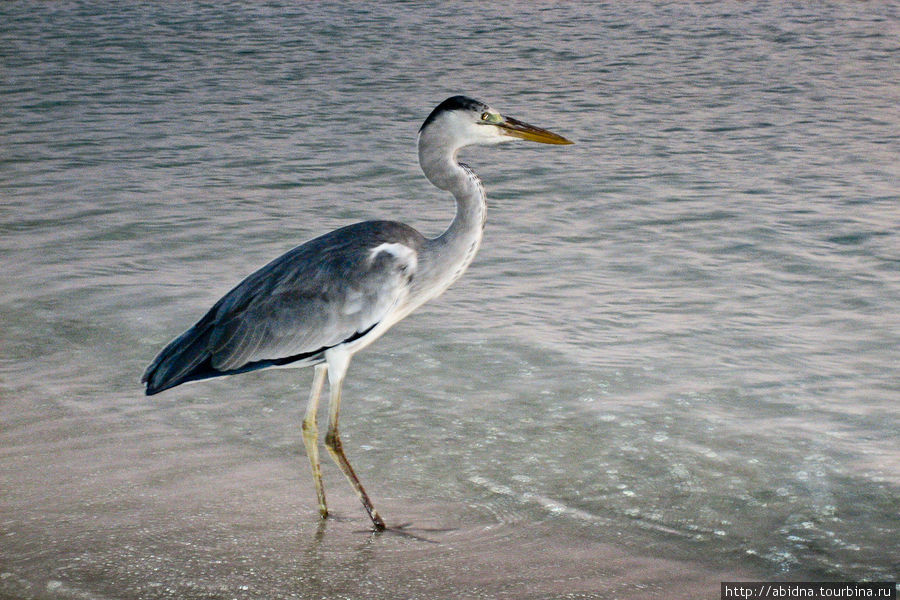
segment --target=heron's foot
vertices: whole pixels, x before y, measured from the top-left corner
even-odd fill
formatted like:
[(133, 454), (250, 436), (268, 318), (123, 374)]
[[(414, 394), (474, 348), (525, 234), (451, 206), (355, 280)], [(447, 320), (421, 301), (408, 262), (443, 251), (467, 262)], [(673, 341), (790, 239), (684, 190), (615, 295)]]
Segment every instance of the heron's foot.
[(374, 530), (377, 532), (385, 531), (386, 527), (385, 523), (376, 510), (373, 508), (370, 513), (370, 516), (373, 523)]

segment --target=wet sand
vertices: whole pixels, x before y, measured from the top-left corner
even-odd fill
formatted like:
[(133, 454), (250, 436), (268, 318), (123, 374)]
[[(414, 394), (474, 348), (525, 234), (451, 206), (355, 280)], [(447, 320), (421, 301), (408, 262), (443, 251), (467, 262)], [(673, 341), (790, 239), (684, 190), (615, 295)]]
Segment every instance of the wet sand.
[(615, 539), (615, 533), (575, 535), (556, 526), (552, 517), (536, 523), (506, 522), (478, 506), (419, 504), (395, 496), (377, 500), (391, 530), (374, 535), (363, 512), (335, 468), (324, 473), (335, 518), (319, 520), (304, 455), (276, 456), (265, 448), (229, 446), (147, 421), (136, 430), (133, 416), (63, 414), (63, 409), (48, 409), (61, 413), (4, 426), (0, 439), (3, 491), (0, 560), (0, 598), (499, 598), (718, 598), (720, 580), (752, 579), (752, 573), (721, 572), (704, 564), (638, 553), (599, 539)]

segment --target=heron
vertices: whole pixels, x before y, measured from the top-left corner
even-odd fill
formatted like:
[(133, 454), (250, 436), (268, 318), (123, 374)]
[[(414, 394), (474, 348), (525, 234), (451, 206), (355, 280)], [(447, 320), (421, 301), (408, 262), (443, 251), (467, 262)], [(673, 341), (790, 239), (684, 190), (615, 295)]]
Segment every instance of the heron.
[(454, 195), (457, 213), (448, 228), (438, 237), (428, 238), (404, 223), (383, 219), (347, 225), (296, 247), (246, 277), (212, 306), (199, 321), (163, 348), (141, 376), (149, 396), (185, 383), (272, 367), (314, 367), (311, 391), (300, 431), (311, 467), (321, 518), (329, 516), (319, 457), (318, 408), (326, 377), (329, 385), (328, 425), (323, 445), (349, 481), (377, 531), (385, 530), (385, 523), (366, 492), (344, 452), (339, 430), (342, 385), (352, 357), (415, 309), (445, 291), (470, 265), (481, 243), (486, 216), (486, 195), (480, 179), (470, 167), (456, 159), (460, 149), (472, 145), (493, 145), (517, 139), (560, 145), (573, 143), (552, 132), (503, 115), (483, 102), (464, 96), (453, 96), (440, 103), (427, 117), (418, 132), (418, 157), (421, 170), (433, 185)]

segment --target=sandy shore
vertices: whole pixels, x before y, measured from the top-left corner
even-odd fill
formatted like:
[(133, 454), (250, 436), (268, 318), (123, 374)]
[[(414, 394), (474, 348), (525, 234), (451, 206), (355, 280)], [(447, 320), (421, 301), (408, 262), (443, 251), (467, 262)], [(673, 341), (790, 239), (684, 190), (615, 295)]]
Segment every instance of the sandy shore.
[(639, 553), (585, 532), (572, 534), (551, 518), (537, 523), (507, 523), (471, 506), (420, 504), (394, 498), (380, 498), (379, 506), (393, 530), (373, 535), (365, 515), (335, 469), (325, 473), (335, 517), (323, 523), (318, 517), (304, 461), (274, 456), (263, 448), (227, 446), (150, 423), (136, 432), (114, 416), (59, 415), (49, 419), (21, 422), (0, 432), (0, 468), (4, 474), (0, 558), (0, 598), (518, 598), (718, 598), (720, 580), (752, 579), (751, 573), (721, 572), (699, 557), (697, 563)]

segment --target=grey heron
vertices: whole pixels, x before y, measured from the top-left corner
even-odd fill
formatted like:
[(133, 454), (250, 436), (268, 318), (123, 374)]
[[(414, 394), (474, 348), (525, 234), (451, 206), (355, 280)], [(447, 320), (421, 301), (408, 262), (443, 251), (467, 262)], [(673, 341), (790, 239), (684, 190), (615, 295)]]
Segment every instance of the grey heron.
[(481, 181), (471, 168), (457, 161), (458, 150), (469, 145), (492, 145), (518, 138), (552, 145), (573, 143), (552, 132), (504, 116), (483, 102), (457, 95), (439, 104), (425, 120), (418, 133), (418, 159), (425, 176), (435, 186), (454, 195), (457, 213), (446, 231), (431, 240), (406, 224), (392, 221), (368, 221), (345, 226), (298, 246), (251, 274), (219, 300), (196, 324), (167, 345), (156, 357), (141, 376), (148, 396), (184, 383), (276, 366), (315, 367), (307, 409), (302, 424), (302, 437), (312, 469), (320, 515), (329, 516), (319, 461), (317, 417), (320, 397), (327, 374), (330, 395), (325, 446), (358, 495), (376, 530), (386, 528), (344, 453), (338, 428), (342, 384), (352, 357), (419, 306), (443, 293), (467, 269), (480, 245), (486, 216), (486, 197)]

